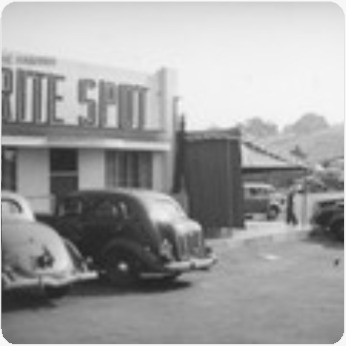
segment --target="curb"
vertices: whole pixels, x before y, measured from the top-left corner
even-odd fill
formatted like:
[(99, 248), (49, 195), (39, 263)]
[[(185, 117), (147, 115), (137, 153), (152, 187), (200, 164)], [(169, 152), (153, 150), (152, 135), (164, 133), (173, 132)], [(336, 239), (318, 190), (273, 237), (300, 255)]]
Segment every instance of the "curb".
[(282, 230), (270, 232), (262, 232), (262, 234), (260, 229), (255, 235), (252, 231), (251, 234), (246, 234), (247, 231), (237, 231), (231, 236), (214, 239), (207, 239), (208, 244), (212, 247), (215, 252), (225, 251), (228, 249), (244, 246), (248, 246), (264, 244), (272, 242), (278, 242), (300, 240), (307, 239), (311, 231), (310, 227), (309, 229), (289, 230)]

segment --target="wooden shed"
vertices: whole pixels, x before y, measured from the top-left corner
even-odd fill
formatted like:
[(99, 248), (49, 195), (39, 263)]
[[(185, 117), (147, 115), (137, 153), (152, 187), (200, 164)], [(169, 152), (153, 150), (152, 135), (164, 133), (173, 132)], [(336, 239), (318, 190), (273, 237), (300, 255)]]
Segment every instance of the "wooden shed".
[(201, 223), (211, 236), (218, 235), (209, 233), (219, 232), (221, 229), (244, 228), (243, 195), (242, 187), (241, 166), (240, 133), (237, 129), (224, 131), (200, 131), (190, 132), (186, 135), (184, 163), (185, 169), (185, 185), (188, 197), (189, 211), (190, 215)]

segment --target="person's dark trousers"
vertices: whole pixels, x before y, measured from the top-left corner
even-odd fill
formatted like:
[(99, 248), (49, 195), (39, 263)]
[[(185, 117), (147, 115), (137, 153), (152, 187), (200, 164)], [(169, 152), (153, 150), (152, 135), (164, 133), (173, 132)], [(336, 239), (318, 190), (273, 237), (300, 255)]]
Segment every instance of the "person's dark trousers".
[(298, 221), (297, 223), (297, 219), (294, 213), (292, 212), (288, 212), (287, 215), (286, 221), (288, 225), (289, 224), (297, 225)]

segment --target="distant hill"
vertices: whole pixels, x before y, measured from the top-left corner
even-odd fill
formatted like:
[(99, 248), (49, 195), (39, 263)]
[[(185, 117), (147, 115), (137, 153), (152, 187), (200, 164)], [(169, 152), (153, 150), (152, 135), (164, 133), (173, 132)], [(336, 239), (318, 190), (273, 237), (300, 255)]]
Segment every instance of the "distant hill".
[(303, 135), (289, 134), (284, 134), (263, 139), (256, 140), (262, 145), (273, 152), (280, 154), (289, 153), (298, 146), (306, 154), (308, 159), (311, 163), (315, 163), (330, 159), (344, 155), (344, 124), (332, 126), (326, 129), (311, 133), (307, 133)]

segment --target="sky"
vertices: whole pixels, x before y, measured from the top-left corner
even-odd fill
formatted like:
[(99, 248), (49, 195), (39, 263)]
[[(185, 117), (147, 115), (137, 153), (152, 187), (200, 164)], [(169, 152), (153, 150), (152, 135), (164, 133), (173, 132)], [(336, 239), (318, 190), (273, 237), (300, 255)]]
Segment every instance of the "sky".
[(331, 2), (246, 3), (234, 2), (165, 2), (137, 3), (121, 2), (87, 3), (51, 2), (39, 3), (22, 2), (9, 4), (2, 12), (2, 48), (21, 52), (54, 56), (58, 58), (153, 73), (164, 66), (177, 70), (180, 101), (179, 110), (186, 115), (188, 129), (202, 129), (210, 127), (230, 127), (256, 116), (276, 124), (281, 128), (299, 119), (303, 114), (312, 112), (325, 117), (330, 124), (344, 122), (344, 84), (345, 42), (344, 13), (339, 6)]

